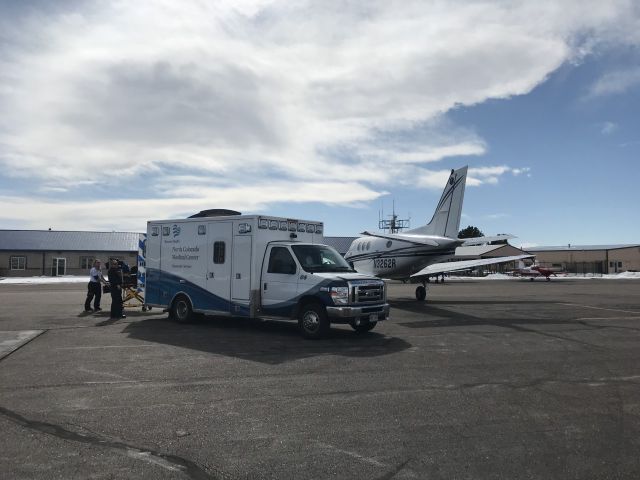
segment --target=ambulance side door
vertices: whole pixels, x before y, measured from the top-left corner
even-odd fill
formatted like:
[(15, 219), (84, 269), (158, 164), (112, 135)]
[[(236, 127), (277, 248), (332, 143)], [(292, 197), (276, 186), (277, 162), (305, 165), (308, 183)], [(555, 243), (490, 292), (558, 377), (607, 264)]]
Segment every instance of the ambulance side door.
[(297, 293), (298, 271), (299, 269), (289, 248), (282, 246), (273, 245), (268, 247), (265, 257), (262, 272), (261, 290), (262, 310), (264, 314), (268, 315), (288, 317), (291, 310), (295, 305)]

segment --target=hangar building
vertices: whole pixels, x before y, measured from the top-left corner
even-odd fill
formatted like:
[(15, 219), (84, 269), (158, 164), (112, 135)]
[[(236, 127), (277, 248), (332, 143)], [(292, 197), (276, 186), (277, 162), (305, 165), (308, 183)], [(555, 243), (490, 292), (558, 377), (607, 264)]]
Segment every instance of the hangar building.
[[(93, 232), (37, 230), (0, 230), (0, 277), (19, 276), (85, 275), (95, 258), (105, 261), (111, 258), (118, 258), (133, 266), (136, 262), (139, 232)], [(640, 271), (640, 244), (604, 245), (577, 245), (536, 247), (528, 248), (526, 252), (508, 244), (469, 246), (456, 249), (456, 255), (464, 260), (516, 255), (529, 252), (536, 255), (537, 262), (542, 266), (560, 268), (571, 273), (617, 273), (627, 271)], [(355, 237), (326, 236), (323, 240), (344, 256)], [(492, 269), (499, 271), (512, 268), (512, 264)]]
[(0, 277), (79, 275), (87, 274), (95, 258), (104, 262), (110, 258), (117, 258), (130, 265), (135, 265), (137, 257), (139, 234), (128, 232), (92, 232), (36, 230), (0, 230)]
[(573, 273), (596, 273), (613, 274), (628, 271), (640, 271), (640, 244), (622, 244), (618, 245), (575, 245), (535, 247), (527, 248), (528, 252), (535, 254), (538, 264), (547, 267), (561, 268), (565, 271)]

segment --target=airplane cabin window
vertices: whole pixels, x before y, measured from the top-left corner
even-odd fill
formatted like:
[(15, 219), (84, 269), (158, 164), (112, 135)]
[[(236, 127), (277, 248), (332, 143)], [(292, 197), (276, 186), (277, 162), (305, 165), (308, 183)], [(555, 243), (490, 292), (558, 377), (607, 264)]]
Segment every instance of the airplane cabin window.
[(390, 239), (388, 242), (387, 240), (386, 247), (389, 248), (392, 246), (392, 242)]

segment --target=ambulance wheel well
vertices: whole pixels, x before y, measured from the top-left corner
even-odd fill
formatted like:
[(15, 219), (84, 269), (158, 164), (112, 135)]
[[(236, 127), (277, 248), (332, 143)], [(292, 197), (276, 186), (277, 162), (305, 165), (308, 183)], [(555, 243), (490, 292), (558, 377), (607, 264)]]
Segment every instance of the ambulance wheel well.
[(311, 295), (307, 295), (300, 298), (296, 306), (296, 307), (292, 313), (292, 318), (298, 318), (298, 317), (303, 306), (310, 304), (315, 304), (319, 306), (324, 310), (324, 306), (322, 303), (317, 297)]
[(186, 323), (193, 320), (193, 303), (189, 295), (183, 292), (178, 292), (173, 298), (170, 304), (169, 309), (170, 317), (175, 320), (181, 323)]

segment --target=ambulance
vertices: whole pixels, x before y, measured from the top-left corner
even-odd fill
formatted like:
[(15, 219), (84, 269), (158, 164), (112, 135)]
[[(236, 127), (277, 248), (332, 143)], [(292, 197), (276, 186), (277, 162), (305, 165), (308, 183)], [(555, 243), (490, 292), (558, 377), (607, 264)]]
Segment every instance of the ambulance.
[(194, 314), (297, 321), (300, 332), (305, 338), (320, 338), (326, 336), (332, 323), (349, 324), (356, 332), (368, 332), (390, 315), (385, 282), (375, 277), (357, 273), (334, 248), (323, 244), (323, 222), (267, 216), (231, 214), (218, 216), (196, 216), (184, 219), (148, 221), (145, 251), (145, 306), (164, 308), (176, 321), (185, 323), (194, 320)]

